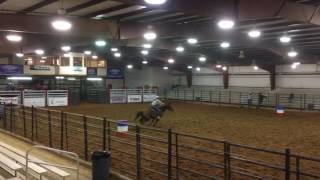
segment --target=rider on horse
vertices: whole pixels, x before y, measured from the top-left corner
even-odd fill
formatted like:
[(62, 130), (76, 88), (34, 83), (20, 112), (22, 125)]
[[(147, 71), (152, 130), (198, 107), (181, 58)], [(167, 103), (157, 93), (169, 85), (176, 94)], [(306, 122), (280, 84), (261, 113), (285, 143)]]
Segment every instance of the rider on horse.
[(159, 108), (165, 104), (158, 98), (160, 97), (158, 97), (152, 101), (151, 105), (151, 109), (154, 113), (156, 118), (159, 119), (160, 119), (162, 112), (163, 111)]

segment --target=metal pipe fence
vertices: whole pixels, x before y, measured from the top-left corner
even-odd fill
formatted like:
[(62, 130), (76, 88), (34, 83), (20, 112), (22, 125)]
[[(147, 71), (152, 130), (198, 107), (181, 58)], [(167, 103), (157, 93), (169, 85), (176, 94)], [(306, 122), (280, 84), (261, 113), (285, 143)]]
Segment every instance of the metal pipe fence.
[(40, 108), (10, 105), (5, 106), (3, 121), (1, 121), (1, 128), (3, 129), (53, 148), (74, 152), (78, 154), (83, 160), (90, 161), (91, 156), (91, 152), (98, 150), (107, 150), (111, 151), (112, 163), (112, 170), (134, 179), (194, 179), (201, 180), (214, 179), (218, 180), (243, 179), (320, 179), (320, 159), (296, 155), (289, 149), (282, 151), (278, 151), (239, 144), (181, 133), (175, 132), (170, 129), (166, 130), (140, 126), (133, 124), (129, 124), (129, 129), (128, 133), (121, 133), (117, 131), (117, 122), (109, 119), (89, 116), (61, 111)]
[[(275, 107), (281, 105), (287, 108), (305, 110), (320, 110), (320, 94), (294, 94), (291, 97), (290, 94), (282, 93), (261, 93), (264, 97), (262, 101), (263, 102), (259, 102), (259, 93), (252, 93), (249, 95), (250, 92), (225, 91), (204, 90), (186, 89), (176, 89), (165, 92), (164, 97), (165, 99), (174, 100), (193, 101), (210, 103), (223, 104), (230, 104), (244, 106), (254, 106)], [(249, 97), (251, 98), (251, 102), (248, 101)]]

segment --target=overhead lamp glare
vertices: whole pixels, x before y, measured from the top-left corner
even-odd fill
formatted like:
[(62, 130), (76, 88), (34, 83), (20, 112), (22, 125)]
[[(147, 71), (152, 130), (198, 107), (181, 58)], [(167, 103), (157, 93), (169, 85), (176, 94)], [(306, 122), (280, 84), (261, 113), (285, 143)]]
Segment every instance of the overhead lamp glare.
[(261, 31), (257, 30), (252, 30), (248, 32), (248, 36), (252, 38), (257, 38), (261, 36)]
[(288, 56), (292, 58), (297, 56), (299, 54), (297, 52), (292, 50), (293, 51), (288, 52)]
[(117, 52), (118, 50), (118, 48), (111, 48), (112, 53), (113, 52)]
[(291, 40), (292, 39), (288, 36), (284, 36), (280, 37), (280, 42), (285, 43), (289, 43)]
[(142, 50), (141, 53), (143, 55), (148, 55), (149, 53), (150, 52), (146, 50)]
[(219, 45), (223, 48), (229, 48), (230, 47), (230, 43), (228, 42), (223, 42)]
[(146, 32), (144, 35), (144, 38), (149, 41), (154, 40), (157, 38), (157, 34), (155, 32), (149, 31), (150, 32)]
[(164, 70), (168, 70), (169, 68), (166, 66), (163, 67)]
[(132, 69), (133, 67), (134, 66), (130, 64), (128, 65), (127, 66), (128, 69)]
[(188, 38), (187, 41), (189, 44), (194, 44), (198, 43), (198, 40), (195, 38)]
[(67, 52), (71, 50), (71, 47), (69, 46), (62, 46), (61, 49), (62, 51), (66, 51)]
[(176, 51), (182, 53), (180, 52), (184, 52), (185, 49), (183, 48), (185, 47), (179, 46), (177, 48), (176, 46)]
[(51, 23), (54, 29), (58, 30), (59, 31), (66, 31), (71, 29), (72, 27), (72, 26), (71, 22), (70, 22), (66, 20), (60, 19), (61, 20), (56, 20)]
[(117, 52), (115, 54), (114, 52), (114, 56), (117, 58), (120, 58), (121, 57), (121, 53)]
[(206, 57), (202, 56), (200, 57), (199, 58), (200, 63), (201, 62), (204, 62), (208, 59)]
[(168, 58), (168, 63), (171, 64), (175, 63), (175, 60), (171, 58), (169, 60)]
[(44, 54), (44, 50), (40, 49), (36, 49), (38, 50), (35, 50), (35, 53), (38, 55), (43, 55)]
[(19, 57), (23, 57), (25, 55), (22, 53), (16, 53), (16, 56)]
[(227, 29), (232, 29), (235, 23), (234, 22), (234, 21), (227, 19), (222, 19), (224, 20), (220, 20), (218, 23), (218, 27), (222, 29), (229, 30)]
[(142, 64), (148, 64), (148, 61), (144, 60), (143, 62), (142, 60)]
[(106, 46), (107, 42), (106, 44), (106, 41), (102, 40), (98, 40), (96, 41), (95, 42), (96, 46), (101, 47)]
[(143, 0), (147, 3), (153, 5), (160, 5), (166, 3), (167, 0)]
[(87, 50), (83, 52), (85, 53), (83, 54), (87, 55), (91, 55), (93, 53), (91, 51)]
[(11, 41), (12, 42), (20, 42), (22, 39), (23, 38), (19, 35), (14, 34), (10, 34), (6, 36), (7, 40)]

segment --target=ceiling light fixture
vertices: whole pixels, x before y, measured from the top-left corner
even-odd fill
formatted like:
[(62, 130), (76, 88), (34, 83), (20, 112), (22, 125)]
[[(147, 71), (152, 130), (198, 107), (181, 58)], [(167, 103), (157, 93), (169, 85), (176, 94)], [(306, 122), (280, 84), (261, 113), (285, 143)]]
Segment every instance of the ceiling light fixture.
[(142, 50), (141, 53), (143, 55), (148, 55), (149, 53), (150, 52), (146, 50)]
[(107, 44), (106, 41), (102, 40), (97, 40), (96, 42), (95, 40), (95, 45), (99, 47), (107, 46), (105, 45)]
[(224, 20), (220, 20), (217, 24), (219, 28), (227, 30), (230, 29), (232, 29), (235, 23), (234, 22), (234, 21), (227, 19), (222, 19)]
[(194, 67), (190, 65), (186, 67), (189, 69), (192, 69)]
[(176, 51), (182, 53), (180, 52), (184, 52), (184, 50), (185, 50), (183, 46), (178, 46), (177, 48), (176, 46)]
[(150, 32), (146, 32), (144, 35), (144, 38), (148, 41), (155, 40), (157, 38), (157, 34), (155, 32), (149, 31)]
[(113, 52), (117, 52), (118, 50), (118, 48), (111, 48), (112, 53)]
[(218, 64), (217, 63), (216, 68), (222, 68), (222, 65)]
[(189, 44), (194, 44), (198, 43), (198, 40), (195, 38), (188, 38), (187, 41)]
[(298, 54), (296, 51), (292, 50), (288, 52), (287, 55), (292, 58), (297, 56)]
[(128, 65), (127, 66), (128, 69), (132, 69), (133, 67), (134, 66), (130, 64)]
[(35, 53), (38, 55), (43, 55), (44, 54), (44, 50), (40, 49), (36, 49), (38, 50), (35, 50)]
[(64, 19), (57, 19), (59, 20), (54, 20), (51, 24), (53, 28), (59, 31), (66, 31), (71, 29), (72, 27), (72, 23)]
[(175, 63), (175, 60), (171, 58), (169, 60), (168, 58), (168, 63), (171, 64)]
[(164, 70), (168, 70), (169, 68), (166, 66), (163, 67)]
[(292, 39), (288, 36), (284, 35), (285, 36), (280, 37), (280, 42), (285, 43), (289, 43), (291, 40)]
[(117, 58), (120, 58), (121, 57), (121, 53), (117, 52), (115, 54), (114, 52), (114, 56)]
[(148, 64), (148, 61), (144, 60), (143, 62), (142, 60), (142, 64)]
[(16, 56), (19, 57), (23, 57), (25, 55), (22, 53), (16, 53)]
[(87, 55), (91, 55), (93, 53), (91, 51), (87, 50), (83, 52), (85, 53), (83, 54)]
[(208, 59), (206, 57), (202, 56), (201, 57), (200, 56), (198, 60), (201, 62), (204, 62)]
[(97, 55), (93, 55), (92, 58), (93, 59), (98, 59), (98, 56)]
[(166, 3), (167, 0), (143, 0), (147, 3), (153, 5), (160, 5)]
[(230, 43), (228, 42), (223, 42), (219, 45), (223, 48), (227, 48), (230, 47)]
[(6, 36), (7, 40), (11, 41), (12, 42), (20, 42), (22, 39), (23, 38), (19, 35), (14, 34), (10, 34)]
[(62, 51), (66, 51), (67, 52), (71, 50), (71, 47), (69, 46), (62, 46), (61, 49)]
[(223, 66), (222, 69), (223, 71), (227, 71), (227, 67), (225, 66)]
[(261, 31), (257, 30), (252, 30), (248, 32), (248, 36), (252, 38), (257, 38), (261, 36)]
[(197, 66), (196, 71), (200, 71), (201, 69), (202, 68), (198, 67)]
[(143, 47), (147, 49), (153, 48), (152, 47), (152, 45), (147, 43), (148, 44), (143, 44)]

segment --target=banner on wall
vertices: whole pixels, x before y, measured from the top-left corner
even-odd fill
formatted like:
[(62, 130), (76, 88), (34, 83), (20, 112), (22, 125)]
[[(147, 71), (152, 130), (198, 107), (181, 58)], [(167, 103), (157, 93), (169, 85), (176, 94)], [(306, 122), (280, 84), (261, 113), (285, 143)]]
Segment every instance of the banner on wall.
[(123, 69), (119, 68), (107, 68), (107, 79), (122, 79), (124, 78), (124, 74)]
[(41, 65), (27, 65), (25, 66), (24, 67), (24, 74), (31, 75), (55, 75), (56, 73), (56, 68), (55, 66)]
[(59, 74), (62, 75), (86, 75), (87, 73), (87, 68), (85, 67), (80, 67), (64, 66), (60, 66), (59, 69)]
[(90, 76), (97, 76), (98, 72), (97, 74), (97, 68), (89, 67), (87, 67), (87, 75)]
[(128, 97), (127, 102), (130, 103), (142, 102), (142, 96), (140, 95), (129, 95), (128, 94), (127, 99)]
[(0, 75), (18, 75), (23, 74), (23, 66), (21, 65), (9, 65), (1, 64), (0, 67)]

